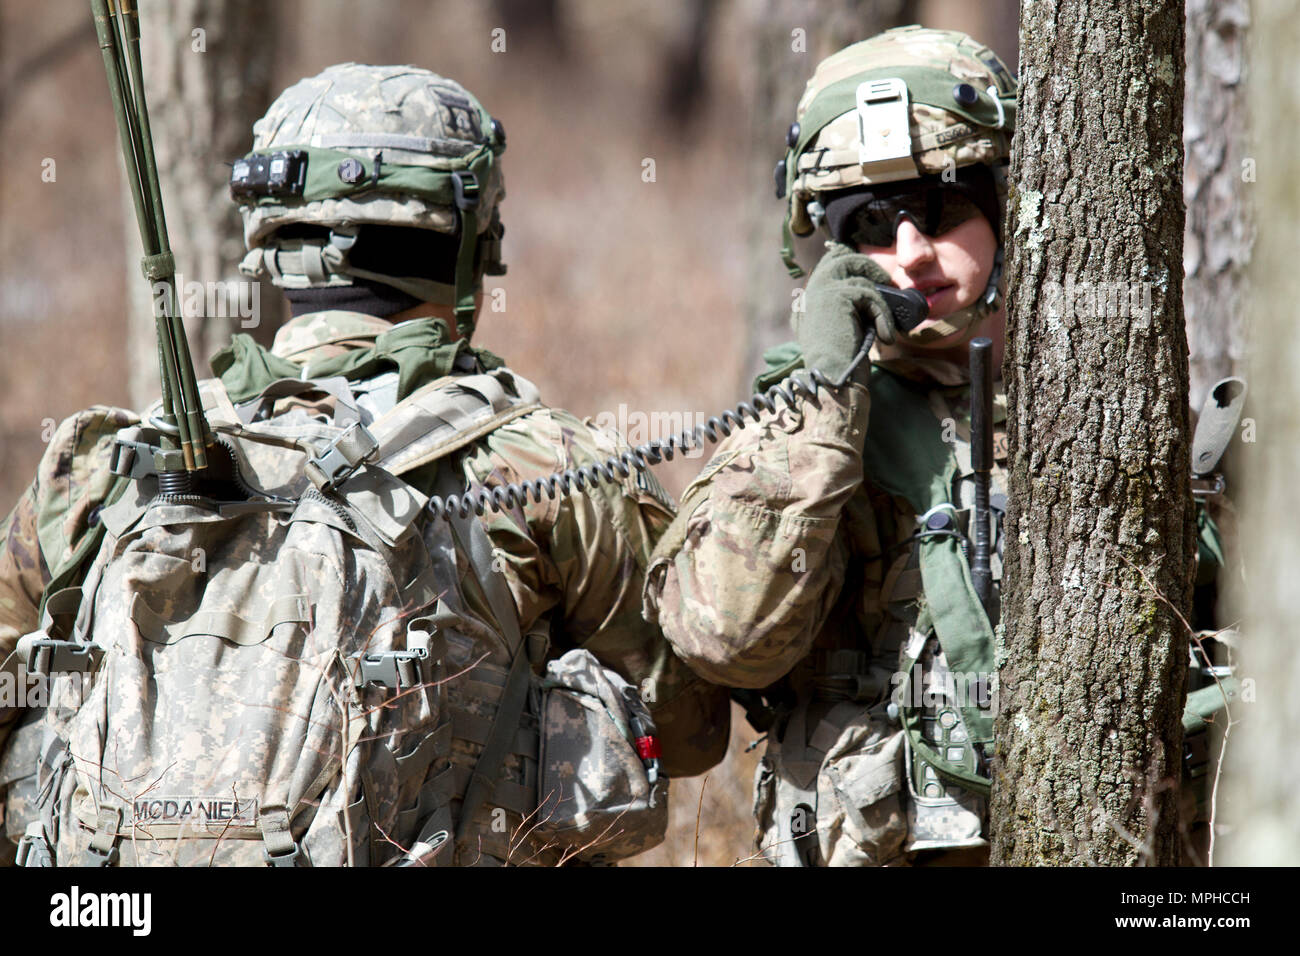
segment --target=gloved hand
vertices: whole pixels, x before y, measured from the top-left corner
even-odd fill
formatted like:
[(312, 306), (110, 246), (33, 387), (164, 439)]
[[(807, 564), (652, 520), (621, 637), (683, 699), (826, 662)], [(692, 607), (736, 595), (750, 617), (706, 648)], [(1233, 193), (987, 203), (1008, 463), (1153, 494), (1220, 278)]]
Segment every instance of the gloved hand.
[[(839, 242), (828, 242), (826, 253), (811, 273), (802, 301), (803, 311), (796, 309), (792, 316), (792, 324), (807, 368), (816, 368), (833, 381), (841, 381), (863, 343), (865, 328), (873, 329), (879, 339), (887, 343), (894, 341), (896, 332), (891, 311), (875, 285), (892, 283), (885, 271), (869, 257)], [(854, 380), (866, 384), (870, 362), (864, 359), (854, 372)]]

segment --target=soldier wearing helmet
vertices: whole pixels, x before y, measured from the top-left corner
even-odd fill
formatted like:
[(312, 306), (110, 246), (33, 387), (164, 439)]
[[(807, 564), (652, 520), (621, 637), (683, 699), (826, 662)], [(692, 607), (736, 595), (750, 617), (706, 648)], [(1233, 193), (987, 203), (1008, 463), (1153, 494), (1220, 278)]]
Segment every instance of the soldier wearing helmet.
[[(343, 64), (288, 88), (255, 126), (253, 151), (234, 164), (230, 187), (243, 215), (248, 253), (240, 267), (248, 275), (268, 275), (286, 294), (293, 314), (268, 351), (242, 335), (212, 360), (230, 411), (250, 426), (295, 411), (308, 423), (343, 414), (369, 427), (430, 382), (461, 379), (521, 394), (496, 396), (516, 413), (456, 438), (448, 455), (402, 476), (409, 485), (430, 495), (448, 479), (453, 487), (524, 481), (603, 459), (618, 450), (617, 439), (561, 411), (520, 397), (532, 388), (516, 376), (489, 376), (503, 360), (470, 344), (484, 274), (501, 274), (504, 129), (466, 89), (424, 69)], [(671, 518), (671, 501), (648, 475), (576, 494), (516, 502), (480, 518), (487, 545), (455, 536), (453, 589), (464, 621), (499, 623), (502, 599), (524, 646), (506, 647), (490, 626), (463, 626), (447, 652), (449, 725), (431, 734), (430, 782), (400, 820), (413, 833), (425, 832), (411, 814), (449, 813), (454, 846), (398, 847), (389, 834), (353, 834), (345, 859), (386, 861), (396, 852), (441, 863), (557, 862), (555, 847), (534, 845), (522, 823), (539, 807), (538, 717), (528, 711), (501, 735), (495, 718), (513, 695), (513, 660), (525, 660), (538, 673), (567, 651), (582, 648), (632, 686), (648, 687), (662, 758), (637, 744), (669, 774), (696, 774), (717, 761), (726, 742), (714, 730), (728, 702), (669, 653), (658, 630), (641, 618), (640, 588), (653, 543)], [(115, 475), (109, 472), (116, 433), (138, 419), (128, 411), (95, 407), (63, 422), (42, 461), (37, 477), (0, 529), (0, 658), (12, 669), (19, 637), (38, 630), (42, 593), (77, 584), (96, 552), (87, 548)], [(36, 813), (42, 754), (50, 755), (34, 712), (12, 707), (0, 712), (0, 790), (7, 838), (17, 844)], [(316, 811), (303, 805), (285, 820), (283, 857), (302, 858)], [(400, 765), (367, 770), (367, 804), (396, 805)], [(422, 531), (434, 561), (446, 562), (446, 528)], [(314, 844), (322, 855), (342, 853), (324, 839)], [(105, 846), (122, 848), (121, 833), (107, 832)], [(492, 768), (484, 772), (485, 752), (499, 743)]]
[[(987, 858), (985, 794), (992, 724), (987, 681), (992, 671), (996, 592), (988, 616), (972, 592), (956, 542), (965, 536), (972, 497), (966, 344), (979, 333), (1001, 337), (1001, 230), (1017, 83), (996, 55), (964, 34), (911, 26), (852, 45), (819, 64), (798, 107), (776, 175), (778, 196), (787, 202), (782, 256), (797, 275), (792, 236), (816, 234), (828, 241), (792, 318), (797, 342), (770, 351), (759, 386), (815, 369), (826, 386), (731, 436), (683, 497), (678, 516), (656, 549), (646, 587), (646, 610), (697, 674), (733, 688), (768, 742), (756, 779), (755, 806), (761, 855), (777, 865), (890, 865), (931, 862), (981, 862)], [(925, 321), (901, 321), (879, 287), (913, 290), (929, 307)], [(992, 479), (994, 509), (1005, 508), (1000, 458)], [(995, 420), (1001, 435), (1005, 404), (998, 387)], [(992, 561), (995, 581), (1000, 575), (999, 544)]]

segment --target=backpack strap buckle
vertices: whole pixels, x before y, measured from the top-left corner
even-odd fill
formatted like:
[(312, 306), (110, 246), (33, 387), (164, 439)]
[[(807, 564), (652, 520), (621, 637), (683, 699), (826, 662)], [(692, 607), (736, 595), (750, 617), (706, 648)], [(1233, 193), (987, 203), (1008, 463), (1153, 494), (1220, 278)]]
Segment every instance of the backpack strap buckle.
[(85, 850), (88, 866), (97, 867), (115, 866), (119, 859), (118, 846), (119, 830), (122, 820), (122, 812), (116, 808), (101, 806), (99, 812), (95, 829), (89, 844)]
[(29, 674), (45, 677), (63, 673), (90, 673), (98, 669), (104, 655), (104, 649), (97, 644), (63, 640), (37, 639), (27, 644), (27, 669)]
[(371, 683), (378, 684), (392, 690), (408, 689), (421, 683), (419, 662), (428, 656), (428, 651), (422, 648), (405, 650), (362, 654), (355, 658), (354, 683), (357, 688), (362, 688)]
[(16, 867), (54, 867), (53, 852), (47, 839), (43, 824), (37, 820), (28, 825), (26, 831), (17, 846), (15, 861)]
[(289, 815), (286, 807), (278, 805), (261, 807), (258, 821), (263, 837), (263, 860), (270, 867), (289, 867), (310, 866), (310, 860), (297, 841), (293, 839)]
[(332, 441), (323, 453), (309, 461), (304, 471), (316, 488), (322, 492), (332, 490), (347, 479), (363, 465), (375, 459), (379, 450), (379, 443), (373, 434), (359, 422), (354, 422)]
[(140, 479), (158, 474), (160, 447), (148, 438), (156, 437), (156, 433), (138, 426), (120, 430), (115, 438), (111, 453), (110, 471), (115, 475), (135, 479)]

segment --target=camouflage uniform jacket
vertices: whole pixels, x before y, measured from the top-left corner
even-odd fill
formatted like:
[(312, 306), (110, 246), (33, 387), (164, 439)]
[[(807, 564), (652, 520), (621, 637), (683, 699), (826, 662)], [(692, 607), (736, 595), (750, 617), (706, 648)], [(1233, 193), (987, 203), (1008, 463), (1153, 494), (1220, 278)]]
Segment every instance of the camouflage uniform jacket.
[[(904, 860), (906, 828), (903, 733), (884, 711), (924, 594), (913, 540), (918, 515), (908, 501), (884, 491), (864, 471), (863, 449), (872, 401), (866, 388), (853, 384), (770, 414), (730, 436), (684, 495), (677, 518), (656, 549), (646, 587), (647, 615), (658, 621), (675, 650), (702, 677), (732, 687), (762, 689), (779, 714), (755, 783), (760, 846), (772, 862), (871, 865)], [(934, 360), (918, 361), (878, 349), (872, 356), (883, 367), (915, 384), (934, 417), (934, 428), (953, 449), (959, 466), (950, 500), (959, 509), (972, 498), (969, 461), (969, 389), (963, 368)], [(820, 849), (805, 853), (798, 828), (772, 818), (792, 810), (772, 807), (780, 783), (791, 789), (793, 802), (814, 814)], [(995, 403), (995, 493), (1005, 452), (1005, 401), (999, 386)], [(801, 845), (798, 861), (785, 852), (793, 842)]]
[[(671, 775), (692, 775), (715, 764), (725, 747), (726, 697), (686, 669), (640, 612), (642, 584), (653, 544), (672, 517), (671, 501), (654, 480), (635, 476), (619, 484), (483, 515), (482, 520), (515, 603), (521, 632), (544, 646), (547, 660), (579, 646), (592, 652), (601, 663), (646, 689), (659, 730), (665, 771)], [(0, 528), (0, 657), (11, 670), (17, 639), (38, 628), (38, 607), (52, 570), (66, 560), (90, 527), (111, 484), (108, 462), (116, 431), (134, 422), (129, 412), (97, 406), (75, 414), (60, 425), (40, 463), (37, 476)], [(458, 454), (457, 466), (467, 480), (495, 484), (522, 481), (591, 462), (617, 451), (617, 439), (561, 410), (543, 407), (510, 421)], [(370, 346), (392, 324), (363, 314), (336, 311), (300, 316), (278, 331), (272, 353), (300, 364), (345, 350)], [(496, 708), (452, 683), (452, 706), (489, 720)], [(465, 588), (466, 611), (482, 620), (493, 620), (485, 598), (476, 587)], [(0, 744), (22, 715), (10, 706), (0, 712)], [(471, 764), (479, 746), (456, 740), (462, 762)], [(382, 389), (384, 376), (353, 384), (355, 390)], [(505, 672), (510, 660), (489, 658), (480, 666)], [(5, 827), (12, 841), (22, 834), (20, 821), (8, 820)], [(275, 414), (301, 399), (280, 399)], [(407, 479), (419, 487), (418, 472)]]

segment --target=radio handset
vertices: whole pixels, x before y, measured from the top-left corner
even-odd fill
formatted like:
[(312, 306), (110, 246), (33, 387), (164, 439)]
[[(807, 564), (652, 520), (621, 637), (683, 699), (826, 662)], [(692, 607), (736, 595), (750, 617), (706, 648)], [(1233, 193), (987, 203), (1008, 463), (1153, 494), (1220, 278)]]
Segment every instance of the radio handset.
[(924, 295), (916, 289), (900, 289), (892, 285), (876, 284), (876, 289), (885, 300), (892, 313), (894, 327), (901, 332), (910, 332), (928, 317), (928, 304)]

